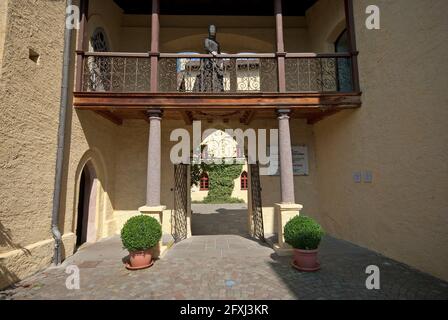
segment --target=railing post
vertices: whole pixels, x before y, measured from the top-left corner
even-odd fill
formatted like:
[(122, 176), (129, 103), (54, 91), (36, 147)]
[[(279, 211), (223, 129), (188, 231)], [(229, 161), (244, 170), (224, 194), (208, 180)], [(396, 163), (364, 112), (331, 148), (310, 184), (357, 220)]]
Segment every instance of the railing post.
[(76, 54), (76, 72), (75, 91), (78, 92), (82, 91), (83, 73), (84, 53), (86, 49), (85, 46), (86, 40), (85, 42), (86, 36), (86, 29), (88, 14), (89, 0), (80, 0), (80, 24), (78, 32)]
[(346, 21), (346, 27), (348, 34), (349, 49), (351, 56), (351, 63), (352, 69), (351, 67), (353, 90), (356, 92), (360, 92), (359, 76), (358, 67), (358, 63), (357, 56), (358, 54), (356, 42), (356, 37), (354, 19), (353, 4), (353, 0), (344, 0), (345, 11)]
[(278, 78), (279, 92), (286, 92), (285, 66), (285, 59), (286, 55), (284, 46), (283, 25), (282, 2), (281, 0), (274, 0), (276, 24), (277, 51), (276, 53), (278, 66)]
[(158, 71), (159, 49), (160, 22), (159, 20), (160, 4), (160, 0), (153, 0), (152, 3), (151, 34), (151, 75), (150, 92), (158, 92)]

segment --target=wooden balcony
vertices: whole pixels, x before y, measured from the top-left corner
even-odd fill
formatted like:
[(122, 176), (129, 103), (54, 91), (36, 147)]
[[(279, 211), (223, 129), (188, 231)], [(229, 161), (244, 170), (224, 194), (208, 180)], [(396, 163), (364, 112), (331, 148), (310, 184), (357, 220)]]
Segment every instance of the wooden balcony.
[(253, 118), (274, 118), (277, 109), (286, 108), (291, 109), (293, 117), (304, 118), (313, 123), (327, 116), (344, 109), (361, 107), (361, 95), (358, 78), (356, 40), (354, 35), (353, 0), (344, 0), (349, 47), (348, 52), (323, 54), (313, 53), (286, 53), (283, 39), (282, 0), (273, 0), (276, 25), (276, 53), (244, 54), (221, 54), (217, 55), (201, 54), (180, 54), (160, 53), (159, 46), (160, 22), (159, 24), (160, 0), (153, 0), (151, 6), (151, 53), (142, 53), (86, 52), (86, 31), (88, 0), (81, 0), (81, 22), (78, 36), (76, 68), (76, 88), (74, 94), (74, 107), (80, 110), (92, 110), (118, 124), (122, 123), (123, 119), (147, 119), (146, 110), (154, 108), (163, 109), (165, 113), (164, 118), (184, 119), (187, 124), (195, 120), (211, 120), (221, 117), (224, 121), (237, 117), (242, 122), (248, 124)]
[[(277, 54), (224, 54), (215, 56), (209, 55), (162, 54), (156, 55), (149, 53), (84, 53), (82, 61), (82, 72), (81, 83), (74, 95), (74, 104), (76, 108), (94, 110), (118, 123), (127, 118), (142, 118), (143, 111), (153, 107), (160, 107), (171, 113), (178, 113), (190, 122), (195, 119), (211, 118), (204, 115), (204, 110), (239, 111), (240, 118), (246, 122), (253, 117), (252, 112), (268, 117), (278, 108), (291, 108), (297, 116), (306, 118), (311, 122), (343, 109), (360, 107), (360, 93), (354, 90), (351, 61), (352, 55), (348, 53), (318, 54), (308, 53), (285, 54), (284, 59), (284, 73), (279, 72), (279, 60)], [(157, 74), (151, 71), (151, 59), (154, 55), (157, 59)], [(156, 90), (152, 90), (153, 83), (157, 84)], [(202, 112), (195, 117), (197, 110)], [(176, 118), (175, 114), (169, 116)]]

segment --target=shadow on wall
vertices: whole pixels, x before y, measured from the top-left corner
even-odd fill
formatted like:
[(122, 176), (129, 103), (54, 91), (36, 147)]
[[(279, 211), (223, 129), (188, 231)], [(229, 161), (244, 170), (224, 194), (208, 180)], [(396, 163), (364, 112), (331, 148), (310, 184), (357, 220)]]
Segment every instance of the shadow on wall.
[(10, 248), (14, 250), (22, 250), (25, 255), (30, 256), (31, 256), (31, 252), (27, 249), (18, 244), (16, 244), (13, 242), (10, 229), (7, 229), (0, 221), (0, 247), (6, 247)]
[[(0, 222), (0, 247), (5, 247), (10, 248), (13, 250), (20, 250), (27, 256), (31, 256), (31, 252), (25, 248), (19, 245), (14, 243), (12, 239), (10, 230), (8, 229)], [(5, 265), (3, 259), (0, 259), (0, 290), (1, 290), (14, 283), (20, 281), (19, 277), (14, 273), (9, 270)]]
[[(16, 275), (8, 270), (3, 264), (0, 259), (0, 290), (6, 289), (7, 288), (15, 283), (19, 282), (20, 280)], [(0, 295), (0, 299), (1, 301), (1, 297)]]

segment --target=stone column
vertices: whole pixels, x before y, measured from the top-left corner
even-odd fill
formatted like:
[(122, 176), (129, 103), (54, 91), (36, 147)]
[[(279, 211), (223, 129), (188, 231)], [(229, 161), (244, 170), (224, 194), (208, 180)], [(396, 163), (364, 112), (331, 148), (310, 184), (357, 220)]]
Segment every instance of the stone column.
[(147, 177), (147, 183), (146, 206), (159, 206), (160, 204), (161, 163), (161, 126), (162, 110), (150, 110), (148, 114), (150, 125), (149, 131), (148, 150)]
[(154, 217), (162, 224), (163, 211), (165, 207), (161, 205), (161, 126), (162, 110), (158, 109), (148, 110), (149, 126), (148, 152), (147, 175), (146, 204), (144, 207), (139, 208), (139, 211), (144, 214), (148, 214)]
[(284, 227), (289, 220), (300, 214), (302, 206), (298, 204), (295, 204), (294, 185), (294, 180), (291, 143), (290, 128), (289, 122), (290, 116), (290, 110), (284, 109), (278, 110), (279, 130), (279, 148), (280, 168), (281, 190), (281, 203), (275, 205), (275, 213), (277, 221), (277, 230), (278, 242), (273, 247), (278, 255), (288, 255), (292, 254), (292, 249), (289, 245), (285, 243), (284, 234)]
[(290, 110), (278, 110), (279, 130), (279, 155), (280, 161), (281, 193), (281, 200), (283, 204), (291, 204), (295, 203), (294, 186), (293, 164), (292, 159), (292, 155), (291, 142), (289, 121), (290, 115)]

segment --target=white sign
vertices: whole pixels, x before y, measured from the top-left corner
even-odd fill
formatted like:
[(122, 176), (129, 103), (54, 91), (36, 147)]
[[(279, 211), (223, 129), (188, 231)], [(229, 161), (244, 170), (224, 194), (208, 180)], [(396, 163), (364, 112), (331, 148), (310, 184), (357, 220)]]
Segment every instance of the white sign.
[(294, 175), (303, 176), (309, 175), (308, 162), (308, 150), (307, 146), (292, 146), (293, 169)]
[[(294, 175), (299, 176), (305, 176), (309, 175), (308, 151), (308, 147), (303, 145), (297, 146), (292, 146), (292, 151), (293, 169)], [(260, 166), (260, 175), (276, 176), (280, 176), (280, 165), (278, 147), (268, 147), (267, 154), (270, 154), (270, 164)]]

